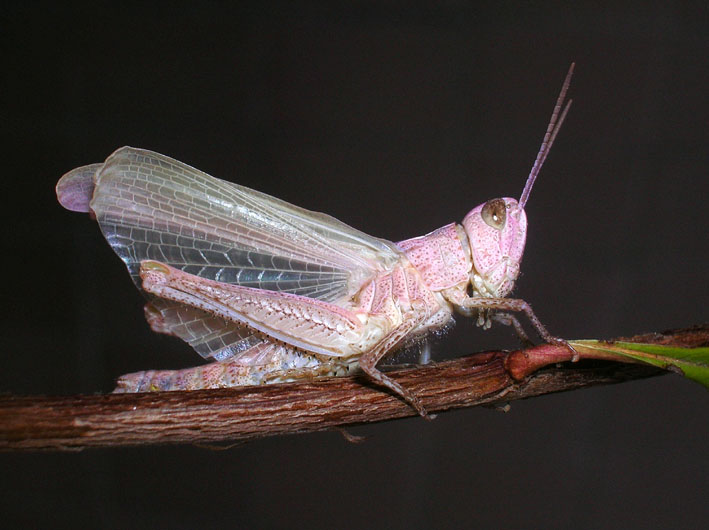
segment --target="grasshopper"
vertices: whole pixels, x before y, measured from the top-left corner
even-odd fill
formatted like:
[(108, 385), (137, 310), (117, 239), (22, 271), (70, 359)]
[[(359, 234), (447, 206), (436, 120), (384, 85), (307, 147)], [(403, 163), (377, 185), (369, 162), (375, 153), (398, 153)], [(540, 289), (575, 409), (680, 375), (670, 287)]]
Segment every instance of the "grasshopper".
[(549, 334), (526, 301), (508, 297), (518, 276), (526, 239), (527, 221), (524, 209), (534, 183), (572, 102), (564, 103), (574, 64), (570, 65), (542, 143), (519, 201), (508, 197), (491, 199), (468, 212), (461, 224), (451, 223), (425, 235), (396, 243), (369, 236), (325, 214), (308, 211), (262, 193), (218, 179), (161, 154), (131, 147), (119, 148), (102, 163), (80, 167), (62, 176), (56, 187), (58, 200), (68, 210), (92, 213), (113, 250), (124, 261), (133, 280), (149, 299), (144, 312), (153, 330), (182, 338), (211, 364), (184, 370), (138, 372), (120, 377), (116, 392), (184, 390), (291, 381), (320, 376), (343, 375), (358, 367), (375, 382), (398, 395), (425, 417), (427, 412), (416, 395), (382, 373), (376, 366), (387, 353), (451, 323), (454, 312), (476, 318), (476, 324), (486, 330), (494, 320), (513, 326), (522, 340), (529, 341), (514, 313), (524, 313), (543, 340), (568, 346), (567, 342)]

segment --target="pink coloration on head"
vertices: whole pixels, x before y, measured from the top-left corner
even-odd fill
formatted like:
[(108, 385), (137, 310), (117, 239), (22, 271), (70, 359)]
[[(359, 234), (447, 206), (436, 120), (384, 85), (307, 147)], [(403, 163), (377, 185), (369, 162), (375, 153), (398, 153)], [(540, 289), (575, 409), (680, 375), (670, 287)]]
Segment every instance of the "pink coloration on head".
[[(526, 214), (515, 199), (509, 198), (492, 200), (480, 205), (467, 214), (462, 223), (469, 240), (474, 269), (472, 273), (471, 281), (476, 296), (503, 297), (510, 292), (518, 275), (525, 245), (527, 225)], [(482, 285), (473, 277), (476, 273), (482, 280)]]

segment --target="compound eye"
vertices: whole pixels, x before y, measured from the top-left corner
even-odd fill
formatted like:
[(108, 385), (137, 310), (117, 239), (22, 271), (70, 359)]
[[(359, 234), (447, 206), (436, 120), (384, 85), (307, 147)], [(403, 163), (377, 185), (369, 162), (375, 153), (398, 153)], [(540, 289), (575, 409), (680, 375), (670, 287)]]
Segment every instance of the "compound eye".
[(496, 199), (493, 199), (487, 202), (483, 207), (481, 213), (482, 218), (486, 224), (498, 230), (502, 230), (505, 226), (506, 222), (506, 208), (505, 201), (500, 198)]

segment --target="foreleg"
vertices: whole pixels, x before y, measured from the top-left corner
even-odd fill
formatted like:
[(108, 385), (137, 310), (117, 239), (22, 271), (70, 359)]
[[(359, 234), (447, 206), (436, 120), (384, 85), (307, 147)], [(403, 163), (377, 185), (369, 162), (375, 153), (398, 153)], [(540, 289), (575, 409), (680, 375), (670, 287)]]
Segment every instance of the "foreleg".
[(524, 347), (532, 347), (534, 344), (529, 338), (516, 316), (510, 313), (494, 313), (491, 317), (491, 319), (503, 325), (512, 326), (520, 341)]
[[(538, 318), (528, 303), (522, 299), (502, 298), (466, 297), (455, 298), (454, 303), (466, 308), (497, 310), (520, 312), (525, 314), (541, 338), (548, 343), (561, 345), (569, 349), (573, 356), (572, 361), (578, 361), (578, 352), (564, 339), (558, 337), (552, 336)], [(518, 321), (515, 330), (522, 329)]]

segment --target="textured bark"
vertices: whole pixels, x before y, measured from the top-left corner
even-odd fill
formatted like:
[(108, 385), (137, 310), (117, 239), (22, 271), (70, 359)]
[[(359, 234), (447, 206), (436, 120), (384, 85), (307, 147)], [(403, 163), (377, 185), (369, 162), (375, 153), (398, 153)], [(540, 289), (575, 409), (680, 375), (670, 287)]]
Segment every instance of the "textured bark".
[[(327, 430), (417, 415), (400, 399), (373, 385), (362, 376), (356, 376), (285, 384), (200, 391), (139, 394), (84, 395), (60, 397), (30, 396), (0, 396), (0, 450), (79, 450), (90, 447), (129, 446), (152, 444), (211, 443), (245, 441), (267, 436)], [(649, 366), (602, 361), (556, 364), (519, 379), (512, 378), (506, 366), (510, 356), (520, 357), (524, 352), (487, 352), (425, 366), (387, 371), (388, 375), (417, 394), (428, 411), (435, 412), (479, 405), (493, 405), (550, 393), (653, 376), (665, 372)], [(694, 328), (642, 335), (623, 340), (683, 346), (709, 345), (709, 326), (698, 326)], [(563, 347), (542, 345), (543, 351), (552, 358), (568, 356)]]

